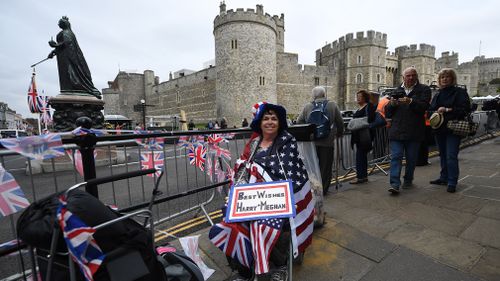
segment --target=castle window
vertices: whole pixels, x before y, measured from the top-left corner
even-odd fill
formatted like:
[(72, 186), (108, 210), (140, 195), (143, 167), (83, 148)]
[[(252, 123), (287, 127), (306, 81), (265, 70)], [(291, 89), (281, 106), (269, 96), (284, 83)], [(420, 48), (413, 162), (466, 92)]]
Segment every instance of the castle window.
[(238, 47), (237, 40), (235, 39), (236, 40), (231, 40), (231, 49), (237, 49)]
[(336, 67), (337, 63), (337, 60), (335, 59), (333, 59), (333, 67)]
[(259, 85), (265, 85), (265, 77), (261, 76), (259, 78)]
[(178, 90), (176, 93), (176, 102), (179, 103), (181, 102), (180, 93)]
[(362, 56), (358, 55), (357, 58), (357, 64), (362, 64)]
[(361, 73), (357, 73), (359, 74), (356, 74), (356, 83), (359, 84), (363, 82), (363, 77)]
[(320, 84), (320, 78), (318, 77), (314, 77), (314, 85), (317, 86)]
[(377, 82), (380, 83), (381, 81), (381, 75), (379, 74), (376, 75), (377, 79)]

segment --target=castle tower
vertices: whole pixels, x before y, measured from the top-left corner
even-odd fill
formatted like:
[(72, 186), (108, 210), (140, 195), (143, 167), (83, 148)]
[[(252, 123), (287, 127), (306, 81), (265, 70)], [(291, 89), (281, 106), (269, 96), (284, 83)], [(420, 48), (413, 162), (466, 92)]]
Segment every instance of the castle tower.
[(359, 89), (377, 90), (379, 86), (386, 84), (386, 61), (387, 35), (370, 30), (366, 32), (366, 37), (364, 32), (357, 32), (354, 38), (354, 34), (350, 33), (334, 42), (325, 46), (321, 49), (316, 51), (316, 65), (332, 66), (337, 74), (338, 95), (339, 95), (338, 105), (343, 109), (356, 108), (356, 99), (355, 94)]
[(276, 88), (276, 75), (277, 29), (276, 18), (280, 22), (279, 18), (264, 14), (263, 5), (257, 5), (256, 10), (252, 9), (225, 10), (225, 4), (221, 4), (220, 13), (214, 20), (215, 53), (216, 67), (216, 94), (217, 118), (227, 117), (229, 127), (234, 125), (241, 126), (241, 117), (250, 115), (251, 106), (257, 102), (265, 100), (273, 103), (277, 103)]
[(435, 53), (435, 47), (431, 45), (425, 44), (420, 44), (418, 49), (416, 44), (413, 44), (409, 46), (402, 46), (395, 49), (395, 53), (398, 57), (399, 63), (399, 83), (402, 83), (402, 75), (404, 70), (409, 67), (415, 67), (417, 71), (419, 78), (420, 83), (430, 85), (436, 78), (434, 69), (436, 64)]
[(284, 52), (284, 36), (285, 30), (284, 15), (283, 12), (279, 18), (277, 15), (273, 16), (273, 18), (276, 24), (277, 28), (276, 48), (276, 51), (279, 52)]

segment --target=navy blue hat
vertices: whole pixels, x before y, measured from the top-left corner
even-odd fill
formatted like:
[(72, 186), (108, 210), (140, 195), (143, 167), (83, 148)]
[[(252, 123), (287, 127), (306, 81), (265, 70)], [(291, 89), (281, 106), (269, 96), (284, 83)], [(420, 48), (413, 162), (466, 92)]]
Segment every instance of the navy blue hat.
[(265, 103), (260, 105), (254, 118), (252, 121), (250, 126), (253, 131), (260, 134), (262, 133), (260, 126), (261, 125), (261, 121), (265, 112), (267, 112), (271, 110), (275, 112), (278, 118), (279, 122), (279, 129), (278, 131), (280, 132), (288, 128), (288, 126), (286, 116), (286, 109), (282, 106), (269, 103)]

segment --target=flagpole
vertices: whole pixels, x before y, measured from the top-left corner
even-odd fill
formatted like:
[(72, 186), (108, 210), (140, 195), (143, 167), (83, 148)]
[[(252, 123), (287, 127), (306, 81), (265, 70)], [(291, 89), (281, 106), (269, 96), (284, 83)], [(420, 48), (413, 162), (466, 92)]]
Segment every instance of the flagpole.
[(40, 136), (42, 133), (41, 128), (41, 124), (40, 115), (42, 114), (37, 114), (38, 126), (38, 131)]

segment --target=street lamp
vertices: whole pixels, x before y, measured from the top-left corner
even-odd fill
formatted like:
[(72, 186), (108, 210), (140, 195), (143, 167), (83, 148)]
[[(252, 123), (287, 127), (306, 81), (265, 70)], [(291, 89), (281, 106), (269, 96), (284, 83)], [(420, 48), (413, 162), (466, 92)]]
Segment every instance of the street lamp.
[(141, 99), (140, 102), (142, 109), (142, 121), (144, 130), (147, 130), (146, 121), (146, 101), (143, 99)]

